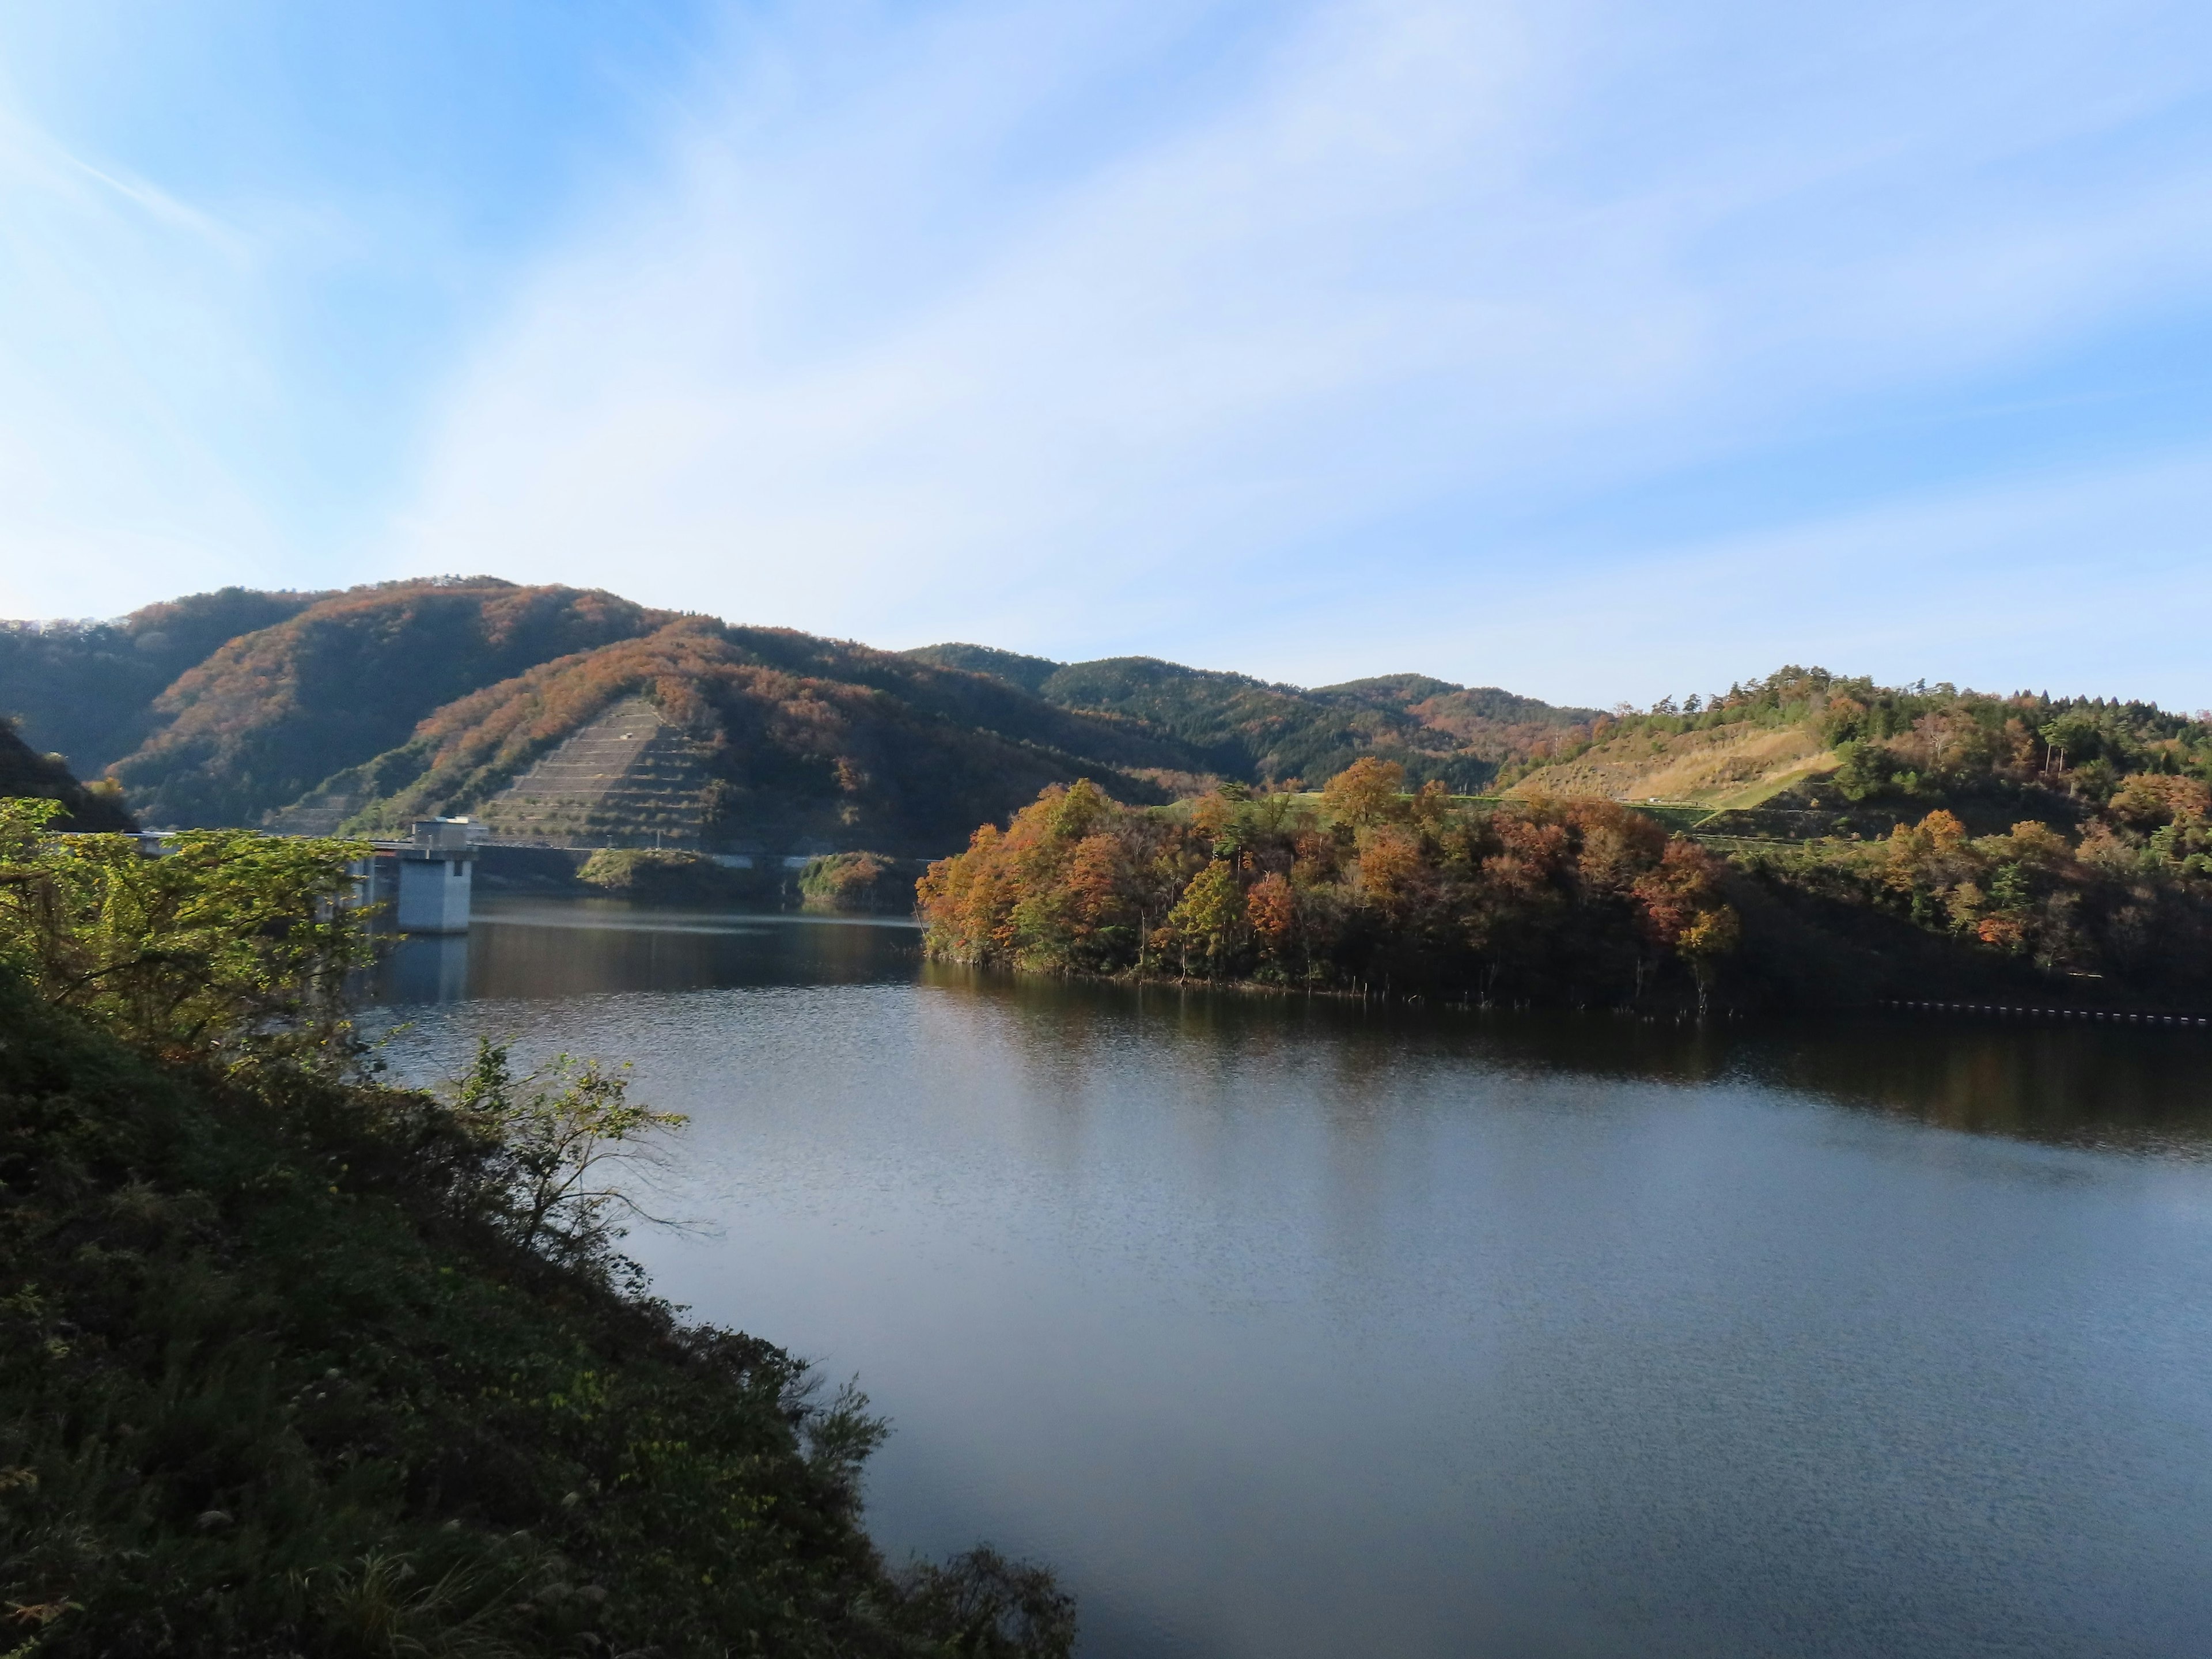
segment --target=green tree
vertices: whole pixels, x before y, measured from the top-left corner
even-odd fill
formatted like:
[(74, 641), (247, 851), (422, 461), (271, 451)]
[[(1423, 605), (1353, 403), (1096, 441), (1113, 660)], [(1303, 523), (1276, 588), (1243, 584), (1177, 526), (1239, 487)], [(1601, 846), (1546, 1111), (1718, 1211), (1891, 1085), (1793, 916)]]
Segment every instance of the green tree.
[(369, 940), (356, 897), (355, 861), (368, 851), (358, 842), (283, 839), (242, 831), (192, 831), (172, 837), (163, 855), (149, 857), (137, 837), (120, 835), (60, 836), (52, 833), (56, 802), (0, 799), (0, 961), (21, 975), (41, 998), (102, 1023), (134, 1045), (166, 1058), (262, 1063), (280, 1060), (337, 1073), (357, 1057), (345, 996), (347, 978), (370, 959)]
[(1209, 862), (1191, 881), (1167, 918), (1167, 928), (1183, 950), (1183, 975), (1188, 976), (1190, 954), (1194, 947), (1211, 975), (1219, 975), (1230, 964), (1243, 931), (1246, 915), (1243, 896), (1227, 863), (1220, 860)]

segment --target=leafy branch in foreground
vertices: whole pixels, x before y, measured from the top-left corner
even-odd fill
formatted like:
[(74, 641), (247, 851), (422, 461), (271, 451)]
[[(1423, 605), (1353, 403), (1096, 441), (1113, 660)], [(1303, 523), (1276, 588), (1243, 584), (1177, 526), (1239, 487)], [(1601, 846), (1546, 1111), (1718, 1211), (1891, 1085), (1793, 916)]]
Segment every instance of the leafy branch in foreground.
[(564, 1054), (519, 1079), (512, 1073), (509, 1046), (481, 1040), (476, 1058), (453, 1091), (453, 1108), (460, 1126), (482, 1149), (471, 1176), (476, 1205), (524, 1248), (582, 1262), (604, 1261), (622, 1234), (625, 1218), (666, 1224), (642, 1209), (629, 1187), (615, 1179), (618, 1170), (657, 1161), (656, 1139), (689, 1123), (683, 1114), (657, 1110), (628, 1099), (627, 1065), (611, 1072), (596, 1060), (577, 1060)]

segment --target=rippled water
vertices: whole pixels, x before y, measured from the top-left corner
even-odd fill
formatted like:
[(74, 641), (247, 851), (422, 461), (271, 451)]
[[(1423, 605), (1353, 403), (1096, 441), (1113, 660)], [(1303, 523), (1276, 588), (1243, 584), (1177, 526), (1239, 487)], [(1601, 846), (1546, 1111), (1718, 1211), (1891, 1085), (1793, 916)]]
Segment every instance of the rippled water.
[(410, 941), (385, 981), (401, 1068), (424, 1076), (456, 1066), (477, 1036), (635, 1060), (641, 1096), (693, 1115), (665, 1201), (709, 1230), (633, 1238), (665, 1294), (859, 1377), (896, 1428), (870, 1479), (872, 1525), (894, 1556), (988, 1540), (1054, 1564), (1081, 1597), (1091, 1656), (2204, 1655), (2212, 1644), (2212, 1035), (1856, 1020), (1698, 1030), (1621, 1019), (1374, 1011), (1338, 1002), (1020, 982), (925, 968), (906, 927), (495, 902), (465, 942)]

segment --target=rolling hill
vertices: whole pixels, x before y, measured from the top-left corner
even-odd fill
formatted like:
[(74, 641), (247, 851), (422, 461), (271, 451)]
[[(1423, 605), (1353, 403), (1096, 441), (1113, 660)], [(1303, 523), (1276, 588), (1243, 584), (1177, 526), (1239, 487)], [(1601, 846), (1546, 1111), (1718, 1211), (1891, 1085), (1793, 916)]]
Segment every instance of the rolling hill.
[(1507, 793), (1517, 796), (1599, 796), (1668, 809), (1671, 820), (1704, 832), (1790, 838), (1836, 833), (1875, 836), (1940, 806), (1979, 833), (1996, 833), (2028, 819), (2069, 830), (2122, 793), (2129, 778), (2184, 779), (2212, 771), (2212, 718), (2183, 715), (2148, 703), (2023, 692), (1998, 696), (1942, 684), (1892, 687), (1790, 665), (1701, 707), (1663, 706), (1643, 714), (1601, 718), (1553, 741), (1511, 767)]
[(1474, 690), (1417, 674), (1383, 677), (1313, 690), (1267, 683), (1237, 673), (1194, 669), (1152, 658), (1127, 657), (1066, 665), (968, 644), (945, 644), (908, 651), (909, 658), (998, 677), (1063, 708), (1136, 720), (1188, 746), (1200, 769), (1224, 779), (1279, 787), (1298, 781), (1316, 785), (1364, 754), (1399, 762), (1414, 785), (1436, 778), (1463, 793), (1486, 787), (1503, 763), (1526, 754), (1532, 741), (1559, 734), (1597, 717), (1595, 710), (1557, 708), (1490, 687)]
[(524, 587), (491, 579), (391, 583), (318, 599), (281, 621), (225, 641), (152, 700), (148, 736), (111, 769), (147, 822), (164, 825), (252, 824), (340, 770), (365, 762), (406, 740), (418, 721), (453, 701), (559, 656), (647, 633), (672, 618), (611, 594), (555, 586)]
[(862, 846), (903, 856), (959, 846), (979, 822), (1002, 817), (1048, 784), (1091, 775), (1132, 802), (1167, 800), (1159, 775), (1177, 774), (1190, 760), (1185, 750), (1132, 723), (1060, 709), (993, 678), (784, 630), (738, 628), (691, 617), (641, 638), (563, 657), (458, 701), (423, 720), (406, 743), (328, 781), (283, 817), (289, 827), (385, 830), (434, 812), (480, 816), (501, 838), (576, 844), (669, 845), (737, 852), (834, 851)]

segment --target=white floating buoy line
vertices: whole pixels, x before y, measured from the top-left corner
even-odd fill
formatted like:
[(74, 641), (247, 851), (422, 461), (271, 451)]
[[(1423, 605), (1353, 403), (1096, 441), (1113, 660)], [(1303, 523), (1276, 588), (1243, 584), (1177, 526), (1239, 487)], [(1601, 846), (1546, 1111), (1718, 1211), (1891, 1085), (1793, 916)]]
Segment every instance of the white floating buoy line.
[(2125, 1011), (2020, 1006), (2012, 1005), (1896, 999), (1878, 1000), (1876, 1006), (1893, 1010), (2054, 1020), (2189, 1028), (2212, 1028), (2212, 1018)]

